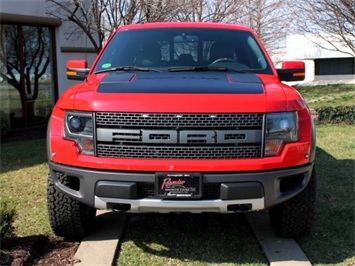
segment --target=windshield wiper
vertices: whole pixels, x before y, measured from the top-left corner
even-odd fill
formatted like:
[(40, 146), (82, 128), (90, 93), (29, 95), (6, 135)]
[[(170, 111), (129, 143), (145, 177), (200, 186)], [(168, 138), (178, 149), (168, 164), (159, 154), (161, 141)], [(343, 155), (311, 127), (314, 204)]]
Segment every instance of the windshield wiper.
[(155, 69), (149, 68), (138, 67), (132, 66), (123, 66), (119, 67), (115, 67), (106, 69), (99, 70), (92, 73), (96, 74), (108, 72), (120, 71), (127, 72), (137, 71), (148, 72), (152, 71), (155, 72), (160, 72), (160, 71)]
[(198, 66), (196, 67), (180, 67), (168, 68), (167, 71), (170, 72), (182, 72), (187, 71), (185, 72), (192, 71), (198, 71), (196, 72), (202, 71), (200, 72), (207, 71), (217, 71), (228, 72), (228, 71), (240, 73), (247, 73), (247, 71), (237, 70), (232, 68), (213, 66)]
[(196, 67), (180, 67), (168, 68), (167, 71), (172, 72), (176, 72), (193, 71), (224, 71), (226, 72), (230, 70), (231, 69), (223, 67), (207, 66), (198, 66)]

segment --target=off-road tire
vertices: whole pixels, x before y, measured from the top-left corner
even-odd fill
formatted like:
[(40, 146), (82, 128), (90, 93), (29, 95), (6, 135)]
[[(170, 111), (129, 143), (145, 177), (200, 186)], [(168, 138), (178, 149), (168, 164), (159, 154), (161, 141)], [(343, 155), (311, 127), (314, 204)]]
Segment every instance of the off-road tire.
[[(53, 231), (57, 236), (61, 236), (73, 240), (77, 240), (81, 239), (89, 233), (93, 228), (96, 214), (96, 210), (71, 198), (57, 189), (54, 184), (50, 175), (48, 175), (47, 190), (47, 204), (50, 224)], [(63, 185), (70, 186), (70, 181), (68, 177), (64, 175), (59, 177)]]
[(314, 167), (308, 186), (299, 194), (295, 197), (283, 203), (271, 208), (269, 211), (270, 220), (270, 224), (276, 235), (283, 237), (296, 238), (303, 237), (309, 235), (313, 226), (315, 211), (316, 185), (316, 173)]

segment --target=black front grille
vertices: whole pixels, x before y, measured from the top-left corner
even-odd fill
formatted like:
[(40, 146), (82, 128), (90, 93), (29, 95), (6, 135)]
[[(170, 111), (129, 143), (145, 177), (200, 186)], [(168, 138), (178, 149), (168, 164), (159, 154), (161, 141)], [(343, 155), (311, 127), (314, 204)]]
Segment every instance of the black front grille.
[(96, 156), (102, 157), (121, 158), (164, 159), (240, 159), (261, 158), (262, 154), (262, 137), (264, 114), (159, 114), (99, 112), (95, 114), (96, 132)]
[[(201, 199), (203, 200), (203, 199), (207, 200), (207, 199), (211, 200), (216, 199), (220, 199), (220, 185), (218, 184), (204, 184), (203, 187), (203, 195)], [(154, 183), (138, 183), (138, 199), (149, 198), (155, 198), (155, 196)]]
[(96, 126), (118, 126), (122, 128), (130, 127), (139, 128), (147, 128), (151, 127), (158, 128), (221, 128), (231, 127), (235, 128), (250, 127), (261, 127), (263, 122), (263, 114), (155, 114), (133, 113), (121, 113), (99, 112), (96, 115)]
[(231, 146), (223, 147), (206, 146), (208, 147), (200, 146), (163, 146), (159, 147), (155, 146), (127, 146), (111, 144), (97, 144), (97, 155), (102, 157), (125, 158), (160, 159), (158, 158), (171, 159), (233, 159), (258, 158), (261, 154), (261, 150), (260, 146)]

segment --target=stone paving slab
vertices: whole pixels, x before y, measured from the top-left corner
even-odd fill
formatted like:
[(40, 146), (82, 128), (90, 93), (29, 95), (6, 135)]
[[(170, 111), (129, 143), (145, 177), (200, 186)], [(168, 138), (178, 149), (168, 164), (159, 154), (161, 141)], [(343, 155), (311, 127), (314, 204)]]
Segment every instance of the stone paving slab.
[(95, 221), (97, 221), (95, 229), (92, 233), (83, 239), (74, 257), (75, 265), (76, 266), (96, 265), (99, 266), (111, 266), (114, 262), (119, 241), (122, 235), (124, 228), (126, 220), (126, 213), (120, 213), (103, 211), (99, 211)]
[(270, 264), (270, 266), (312, 266), (308, 259), (295, 240), (293, 239), (277, 237), (273, 232), (269, 224), (269, 216), (267, 211), (256, 212), (246, 213), (246, 217), (250, 225)]

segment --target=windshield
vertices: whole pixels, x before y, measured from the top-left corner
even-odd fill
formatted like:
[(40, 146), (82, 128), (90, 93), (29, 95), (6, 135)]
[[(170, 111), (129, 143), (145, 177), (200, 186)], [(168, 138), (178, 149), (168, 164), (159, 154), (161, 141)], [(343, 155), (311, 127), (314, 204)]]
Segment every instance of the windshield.
[(125, 31), (117, 33), (106, 48), (95, 67), (94, 72), (102, 72), (114, 69), (119, 70), (130, 67), (152, 69), (162, 71), (184, 71), (188, 70), (195, 71), (210, 69), (215, 70), (219, 68), (240, 72), (272, 74), (272, 71), (262, 51), (251, 33), (242, 31), (217, 29), (181, 28), (165, 28), (163, 29), (149, 29)]

